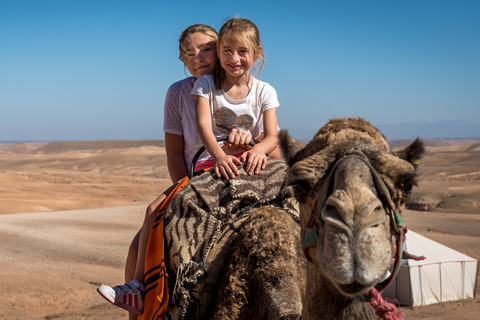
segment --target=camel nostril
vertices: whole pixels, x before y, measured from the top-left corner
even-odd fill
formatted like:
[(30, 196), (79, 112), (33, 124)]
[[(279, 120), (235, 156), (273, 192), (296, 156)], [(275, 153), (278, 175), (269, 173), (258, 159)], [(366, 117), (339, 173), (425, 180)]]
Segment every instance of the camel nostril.
[(342, 211), (342, 207), (337, 207), (336, 203), (334, 204), (327, 204), (322, 211), (322, 220), (326, 223), (336, 228), (338, 228), (344, 230), (349, 230), (348, 224), (347, 223), (344, 219), (344, 215)]
[(325, 210), (329, 211), (333, 211), (337, 209), (333, 206), (331, 205), (326, 205), (325, 208)]

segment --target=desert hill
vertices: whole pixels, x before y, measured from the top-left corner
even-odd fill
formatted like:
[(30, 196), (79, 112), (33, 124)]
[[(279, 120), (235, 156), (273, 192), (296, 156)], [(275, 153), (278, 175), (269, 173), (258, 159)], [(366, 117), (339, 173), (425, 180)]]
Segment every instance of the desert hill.
[(46, 143), (48, 142), (22, 143), (4, 143), (4, 148), (1, 147), (2, 143), (0, 143), (0, 150), (3, 149), (7, 152), (31, 154), (38, 153), (46, 154), (73, 151), (78, 151), (87, 150), (91, 151), (96, 150), (115, 149), (132, 148), (136, 148), (144, 146), (148, 146), (165, 147), (164, 140), (100, 140), (96, 141), (61, 141)]
[(0, 151), (0, 198), (2, 202), (0, 214), (10, 213), (51, 211), (128, 205), (153, 201), (171, 182), (166, 167), (165, 149), (162, 141), (100, 141), (96, 142), (54, 142), (42, 146), (14, 145)]
[(480, 143), (475, 143), (471, 144), (464, 144), (436, 147), (427, 147), (427, 153), (425, 157), (422, 161), (421, 172), (421, 181), (418, 187), (414, 189), (408, 208), (416, 210), (429, 211), (434, 210), (442, 212), (455, 212), (459, 211), (475, 214), (479, 212), (480, 204)]
[[(10, 320), (17, 319), (111, 319), (126, 318), (125, 312), (106, 303), (94, 290), (101, 283), (122, 284), (126, 253), (131, 240), (141, 226), (146, 206), (171, 184), (166, 167), (165, 149), (161, 141), (98, 141), (94, 142), (68, 142), (5, 144), (0, 146), (0, 271), (4, 291), (0, 304), (0, 319)], [(427, 142), (427, 154), (420, 164), (421, 178), (418, 187), (414, 188), (408, 208), (403, 214), (409, 228), (427, 237), (480, 260), (480, 140), (461, 141), (456, 140)], [(405, 319), (475, 319), (480, 313), (479, 289), (477, 285), (477, 298), (414, 308), (404, 308)], [(393, 145), (397, 148), (408, 143), (403, 141)]]
[[(432, 147), (450, 146), (461, 145), (467, 146), (476, 144), (480, 143), (480, 138), (474, 138), (440, 139), (425, 139), (421, 138), (425, 146)], [(412, 142), (415, 139), (400, 139), (398, 140), (389, 140), (389, 145), (393, 148), (405, 146)]]
[[(166, 167), (164, 140), (146, 140), (144, 141), (88, 141), (10, 144), (5, 148), (0, 148), (0, 191), (4, 204), (0, 209), (0, 213), (14, 213), (30, 211), (52, 211), (134, 204), (152, 201), (159, 191), (170, 183)], [(459, 139), (437, 140), (424, 140), (427, 147), (427, 154), (421, 165), (421, 183), (413, 192), (408, 208), (415, 210), (428, 211), (436, 209), (447, 212), (461, 210), (467, 213), (475, 213), (480, 206), (480, 141), (473, 139)], [(397, 140), (390, 142), (393, 148), (400, 148), (412, 140)], [(24, 194), (29, 194), (25, 200)], [(87, 198), (94, 197), (95, 201)]]

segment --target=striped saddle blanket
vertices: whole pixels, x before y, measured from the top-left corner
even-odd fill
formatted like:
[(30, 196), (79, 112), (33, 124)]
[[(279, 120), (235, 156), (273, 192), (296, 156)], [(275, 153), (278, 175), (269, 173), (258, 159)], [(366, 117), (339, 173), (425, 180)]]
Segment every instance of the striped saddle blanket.
[[(175, 283), (168, 309), (171, 318), (180, 319), (184, 317), (190, 304), (193, 300), (192, 291), (197, 283), (205, 274), (208, 254), (226, 228), (235, 227), (235, 222), (245, 216), (253, 207), (268, 205), (280, 208), (299, 221), (297, 202), (292, 187), (288, 186), (286, 179), (287, 165), (282, 160), (269, 159), (266, 168), (256, 175), (248, 175), (243, 169), (239, 167), (240, 174), (236, 178), (228, 180), (217, 178), (212, 170), (191, 179), (176, 195), (171, 201), (164, 216), (165, 253), (169, 258), (169, 270)], [(145, 307), (150, 302), (145, 298)]]

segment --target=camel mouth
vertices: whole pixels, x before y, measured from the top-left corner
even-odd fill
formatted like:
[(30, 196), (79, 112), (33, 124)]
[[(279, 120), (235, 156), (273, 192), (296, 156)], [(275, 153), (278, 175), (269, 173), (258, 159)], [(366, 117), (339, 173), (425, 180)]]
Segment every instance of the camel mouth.
[(366, 292), (372, 287), (372, 285), (364, 284), (362, 284), (356, 281), (352, 282), (354, 283), (346, 284), (341, 284), (339, 285), (339, 289), (347, 295), (355, 296)]

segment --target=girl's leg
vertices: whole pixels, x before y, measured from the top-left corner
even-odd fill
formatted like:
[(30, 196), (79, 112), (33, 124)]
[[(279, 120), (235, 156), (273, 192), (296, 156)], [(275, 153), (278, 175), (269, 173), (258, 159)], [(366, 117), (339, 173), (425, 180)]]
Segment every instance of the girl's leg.
[[(99, 286), (97, 290), (105, 299), (114, 304), (123, 308), (131, 313), (142, 314), (143, 310), (143, 293), (145, 261), (146, 252), (151, 230), (154, 224), (159, 209), (165, 199), (178, 184), (178, 182), (169, 188), (153, 202), (147, 208), (143, 225), (135, 237), (130, 246), (127, 258), (125, 274), (126, 281), (125, 285), (111, 287), (104, 285)], [(136, 315), (130, 314), (130, 320), (136, 320)], [(138, 253), (135, 260), (135, 250)], [(134, 270), (132, 267), (135, 265)]]
[[(127, 283), (133, 280), (134, 279), (136, 262), (137, 260), (139, 241), (141, 230), (142, 229), (140, 229), (135, 236), (132, 241), (129, 248), (125, 267), (125, 283)], [(128, 315), (129, 316), (129, 320), (137, 320), (137, 315), (134, 314), (129, 312)]]
[(129, 248), (125, 267), (125, 282), (127, 283), (134, 279), (135, 273), (135, 269), (137, 261), (138, 252), (140, 235), (142, 229), (140, 229), (135, 236), (132, 241)]
[(170, 192), (175, 188), (178, 182), (168, 188), (164, 193), (163, 193), (153, 202), (147, 207), (145, 218), (142, 229), (141, 228), (139, 239), (138, 253), (137, 258), (135, 270), (135, 274), (134, 278), (144, 284), (144, 280), (145, 258), (148, 241), (150, 236), (150, 232), (157, 216), (158, 210), (161, 205)]

